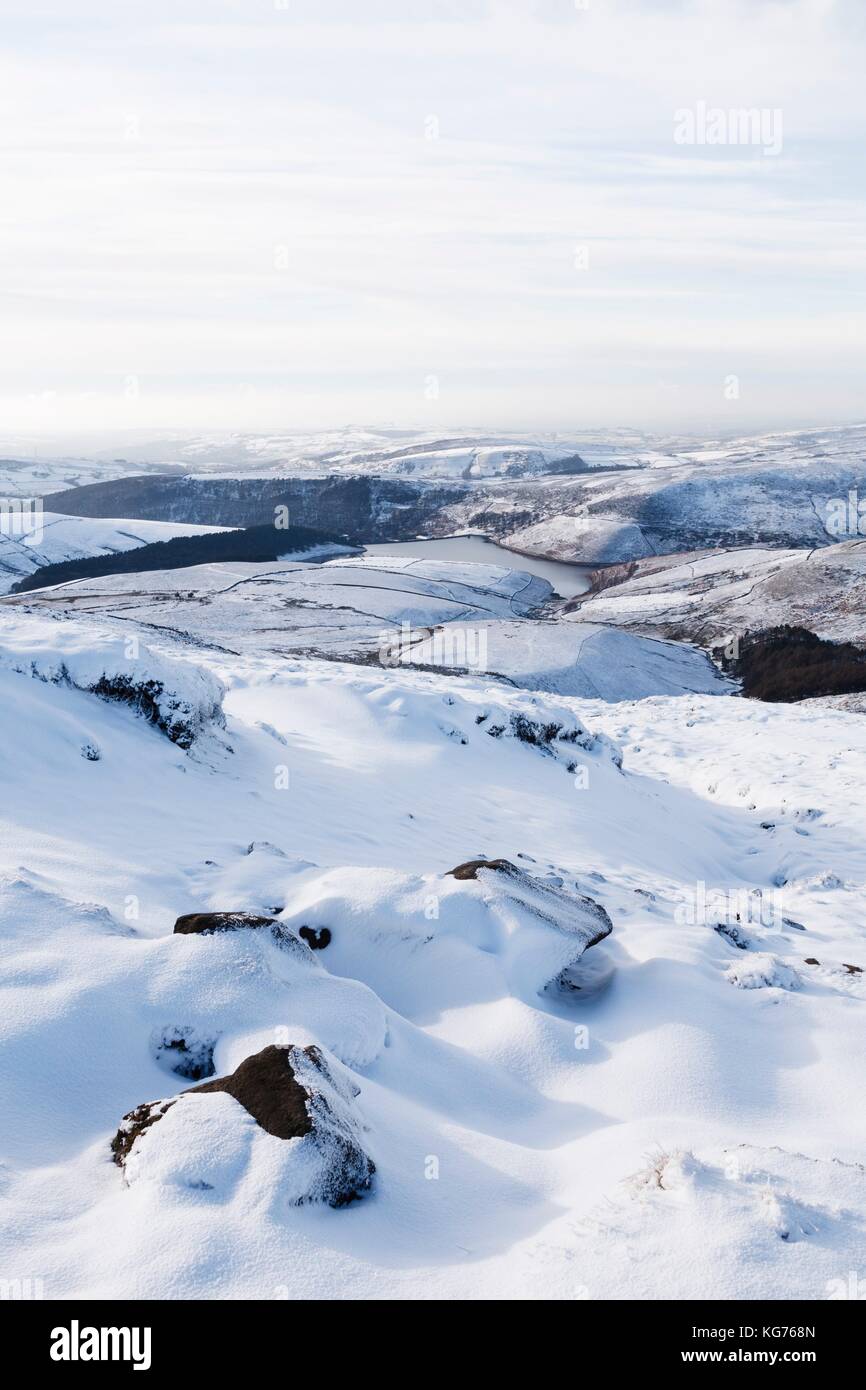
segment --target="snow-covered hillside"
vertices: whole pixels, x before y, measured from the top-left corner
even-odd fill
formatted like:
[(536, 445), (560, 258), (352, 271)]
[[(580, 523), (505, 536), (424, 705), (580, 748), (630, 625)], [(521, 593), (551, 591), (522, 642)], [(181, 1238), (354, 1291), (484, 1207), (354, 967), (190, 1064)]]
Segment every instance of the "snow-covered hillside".
[(785, 624), (803, 626), (825, 638), (866, 643), (866, 541), (850, 540), (816, 550), (750, 548), (661, 557), (637, 563), (627, 570), (604, 576), (610, 586), (572, 601), (569, 607), (577, 621), (615, 625), (712, 646), (729, 635)]
[(576, 434), (499, 432), (454, 430), (450, 435), (422, 430), (347, 427), (338, 430), (276, 435), (240, 433), (154, 438), (125, 443), (120, 458), (116, 444), (108, 449), (91, 445), (85, 458), (47, 451), (38, 459), (0, 458), (0, 487), (9, 495), (35, 494), (154, 471), (253, 477), (353, 475), (372, 473), (434, 480), (532, 477), (607, 465), (612, 456), (616, 463), (626, 454), (622, 443), (591, 444), (592, 462), (583, 463)]
[[(857, 537), (857, 505), (866, 492), (864, 468), (865, 425), (818, 431), (756, 436), (730, 441), (709, 441), (630, 456), (630, 469), (547, 484), (539, 501), (537, 518), (510, 529), (506, 543), (514, 549), (559, 559), (621, 563), (652, 554), (721, 546), (746, 546), (759, 543), (795, 547), (827, 546), (842, 538), (837, 525), (851, 495), (854, 499), (854, 530), (844, 534)], [(522, 495), (514, 498), (518, 508), (524, 504)]]
[(152, 464), (145, 462), (133, 464), (130, 459), (119, 457), (100, 457), (95, 453), (84, 457), (70, 456), (57, 451), (57, 446), (49, 446), (42, 456), (26, 457), (15, 454), (16, 441), (9, 441), (4, 445), (0, 440), (0, 448), (5, 456), (0, 457), (0, 495), (4, 498), (30, 498), (41, 497), (60, 490), (76, 488), (152, 471), (159, 472), (171, 471), (172, 465), (164, 463)]
[(131, 622), (236, 654), (304, 654), (397, 664), (480, 670), (524, 688), (616, 700), (694, 691), (720, 694), (732, 688), (703, 654), (688, 646), (643, 638), (599, 625), (562, 622), (549, 582), (520, 570), (497, 565), (383, 556), (363, 556), (318, 563), (219, 564), (77, 581), (7, 600), (7, 610), (69, 616), (85, 614), (106, 620), (115, 631), (127, 632)]
[[(669, 507), (717, 477), (719, 513), (747, 487), (746, 511), (775, 533), (820, 515), (813, 473), (792, 467), (787, 499), (750, 450), (698, 461), (620, 441), (629, 468), (586, 476), (446, 481), (438, 491), (438, 526), (489, 531), (545, 552), (567, 547), (570, 527), (595, 557), (619, 549), (630, 561), (590, 595), (559, 599), (547, 579), (514, 565), (382, 553), (111, 575), (0, 597), (0, 990), (0, 1267), (40, 1280), (46, 1298), (826, 1299), (848, 1284), (866, 1237), (862, 1022), (866, 999), (866, 846), (860, 766), (866, 732), (858, 695), (779, 706), (743, 699), (696, 646), (765, 622), (800, 622), (826, 635), (863, 639), (862, 541), (652, 554), (700, 514)], [(42, 545), (112, 549), (195, 527), (51, 516)], [(409, 497), (414, 528), (428, 493), (403, 481), (370, 490), (348, 478), (337, 482), (339, 509), (366, 504), (384, 527)], [(221, 506), (244, 488), (221, 478), (200, 491)], [(199, 493), (168, 488), (179, 514)], [(465, 442), (441, 450), (453, 464)]]
[(712, 694), (730, 693), (734, 687), (718, 671), (705, 654), (686, 644), (654, 640), (595, 624), (511, 620), (486, 623), (482, 634), (460, 622), (441, 628), (409, 644), (396, 642), (391, 653), (403, 664), (461, 667), (475, 667), (480, 649), (483, 653), (484, 668), (528, 689), (612, 701), (640, 699), (653, 695), (677, 695), (692, 692)]
[(37, 517), (35, 513), (10, 514), (5, 524), (0, 524), (0, 593), (7, 592), (17, 580), (46, 565), (87, 556), (131, 550), (140, 546), (188, 535), (205, 534), (222, 528), (179, 523), (85, 518), (45, 512)]
[[(0, 625), (3, 805), (0, 843), (2, 1191), (0, 1249), (4, 1265), (41, 1278), (46, 1296), (321, 1298), (822, 1297), (860, 1261), (866, 1216), (861, 1095), (865, 860), (860, 769), (866, 726), (859, 716), (696, 695), (614, 704), (511, 690), (486, 678), (229, 652), (163, 634), (128, 614), (123, 642), (80, 615), (50, 618), (5, 601)], [(99, 669), (115, 687), (209, 692), (188, 751), (93, 679)], [(282, 1122), (262, 1113), (253, 1082), (265, 1076), (287, 1099)], [(203, 933), (177, 917), (209, 911), (257, 914)]]
[(410, 541), (421, 535), (441, 537), (471, 531), (482, 533), (521, 554), (588, 563), (623, 563), (658, 554), (760, 545), (782, 548), (824, 547), (859, 535), (861, 497), (866, 498), (863, 464), (866, 425), (723, 440), (634, 439), (613, 434), (606, 440), (566, 436), (430, 435), (348, 431), (278, 440), (241, 436), (216, 441), (189, 440), (169, 451), (164, 478), (153, 478), (153, 460), (144, 478), (127, 476), (143, 470), (129, 460), (126, 477), (92, 489), (66, 491), (59, 477), (53, 507), (95, 517), (106, 513), (241, 526), (270, 522), (275, 500), (289, 503), (295, 522), (373, 541)]

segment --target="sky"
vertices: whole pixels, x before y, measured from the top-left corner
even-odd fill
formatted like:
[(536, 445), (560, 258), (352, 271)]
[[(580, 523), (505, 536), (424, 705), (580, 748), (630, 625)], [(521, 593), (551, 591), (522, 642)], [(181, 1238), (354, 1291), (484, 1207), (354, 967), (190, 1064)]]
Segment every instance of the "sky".
[(0, 431), (25, 438), (166, 430), (270, 432), (360, 424), (517, 429), (602, 427), (714, 433), (862, 420), (866, 358), (864, 182), (866, 7), (862, 0), (414, 0), (61, 0), (0, 0)]

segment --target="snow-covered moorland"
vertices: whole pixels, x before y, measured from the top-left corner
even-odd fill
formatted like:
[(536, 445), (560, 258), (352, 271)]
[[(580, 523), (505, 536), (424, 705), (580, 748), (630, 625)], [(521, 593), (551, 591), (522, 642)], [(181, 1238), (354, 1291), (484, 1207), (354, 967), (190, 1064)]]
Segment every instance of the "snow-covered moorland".
[(85, 579), (8, 599), (5, 612), (97, 617), (118, 635), (129, 631), (130, 626), (237, 654), (301, 654), (400, 664), (481, 670), (525, 688), (617, 700), (688, 691), (722, 693), (732, 688), (702, 652), (683, 644), (647, 639), (600, 625), (559, 622), (560, 607), (547, 580), (502, 565), (438, 561), (404, 556), (363, 556), (322, 562), (216, 563), (175, 570)]
[[(827, 1298), (860, 1266), (866, 1222), (866, 1171), (863, 1167), (864, 849), (861, 764), (866, 728), (859, 714), (745, 701), (708, 676), (700, 653), (601, 628), (549, 621), (543, 583), (497, 567), (464, 566), (460, 572), (347, 560), (328, 565), (214, 566), (172, 575), (114, 576), (0, 602), (2, 833), (0, 837), (0, 1271), (41, 1281), (46, 1297), (237, 1298)], [(489, 654), (512, 652), (508, 672), (374, 660), (381, 629), (455, 624), (490, 625)], [(583, 660), (608, 686), (568, 684)], [(577, 641), (571, 668), (555, 645), (560, 631)]]
[(89, 518), (42, 512), (33, 521), (25, 511), (19, 524), (13, 514), (5, 517), (0, 512), (0, 593), (7, 592), (16, 581), (46, 565), (87, 556), (125, 551), (182, 536), (207, 534), (220, 529), (215, 527), (153, 521), (131, 521)]

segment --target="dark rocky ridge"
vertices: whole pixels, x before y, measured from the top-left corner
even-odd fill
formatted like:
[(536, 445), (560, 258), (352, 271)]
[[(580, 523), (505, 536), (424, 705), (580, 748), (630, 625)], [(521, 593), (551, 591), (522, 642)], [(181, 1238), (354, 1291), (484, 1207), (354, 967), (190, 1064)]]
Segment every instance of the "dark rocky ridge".
[(105, 483), (91, 484), (45, 497), (45, 509), (70, 515), (93, 517), (120, 516), (131, 519), (169, 521), (232, 527), (273, 526), (276, 507), (287, 506), (291, 526), (305, 527), (353, 541), (373, 542), (412, 539), (427, 526), (437, 509), (465, 498), (472, 489), (460, 484), (434, 485), (371, 477), (308, 479), (207, 479), (166, 476), (137, 476)]

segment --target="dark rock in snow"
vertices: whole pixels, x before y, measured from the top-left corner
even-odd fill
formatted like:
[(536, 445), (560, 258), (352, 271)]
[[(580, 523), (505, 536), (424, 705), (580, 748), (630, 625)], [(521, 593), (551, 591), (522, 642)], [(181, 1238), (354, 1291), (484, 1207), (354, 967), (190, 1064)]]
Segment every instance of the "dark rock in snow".
[(264, 927), (278, 925), (273, 918), (242, 911), (233, 912), (210, 912), (185, 914), (177, 918), (173, 930), (175, 934), (204, 934), (213, 932)]
[(484, 868), (517, 874), (521, 872), (516, 865), (504, 859), (477, 859), (464, 862), (448, 872), (450, 875), (459, 880), (477, 879), (477, 873), (480, 868)]
[(137, 1139), (153, 1124), (158, 1121), (175, 1102), (170, 1099), (155, 1102), (143, 1103), (124, 1116), (110, 1146), (115, 1163), (123, 1167)]
[(783, 927), (804, 932), (807, 930), (805, 926), (793, 919), (785, 917), (783, 919)]
[(751, 944), (749, 939), (736, 925), (726, 922), (721, 922), (714, 924), (713, 930), (728, 940), (737, 948), (743, 950), (748, 950)]
[[(197, 718), (184, 702), (167, 691), (162, 681), (151, 679), (136, 681), (121, 671), (111, 676), (103, 674), (96, 683), (88, 687), (90, 691), (104, 699), (129, 705), (182, 749), (187, 750), (192, 746), (199, 730)], [(217, 723), (222, 722), (222, 714), (214, 704), (209, 716)]]
[(316, 928), (305, 925), (298, 930), (299, 937), (313, 950), (318, 950), (326, 948), (332, 939), (332, 933), (328, 927)]
[(238, 1101), (268, 1133), (285, 1140), (304, 1136), (312, 1130), (312, 1123), (307, 1110), (307, 1093), (296, 1079), (288, 1060), (289, 1048), (272, 1045), (245, 1059), (232, 1075), (207, 1081), (190, 1089), (186, 1094), (225, 1092)]
[(310, 1172), (301, 1201), (323, 1201), (337, 1208), (361, 1197), (370, 1187), (376, 1167), (357, 1141), (360, 1126), (350, 1107), (359, 1090), (338, 1080), (331, 1072), (322, 1051), (314, 1046), (303, 1048), (272, 1045), (245, 1059), (231, 1075), (207, 1081), (171, 1099), (142, 1104), (125, 1116), (110, 1146), (116, 1164), (124, 1167), (137, 1141), (175, 1105), (183, 1105), (185, 1096), (218, 1093), (228, 1094), (268, 1133), (281, 1140), (302, 1140), (314, 1147), (317, 1160)]

